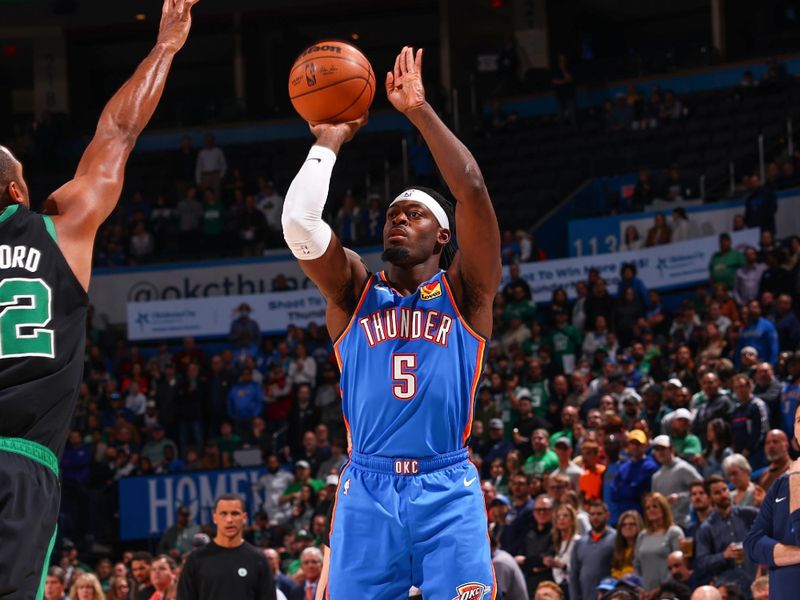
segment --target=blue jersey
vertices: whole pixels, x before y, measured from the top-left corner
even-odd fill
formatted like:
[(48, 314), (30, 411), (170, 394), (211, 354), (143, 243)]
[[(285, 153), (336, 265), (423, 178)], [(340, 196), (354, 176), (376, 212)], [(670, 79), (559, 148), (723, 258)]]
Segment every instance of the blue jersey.
[(464, 447), (470, 432), (476, 388), (482, 372), (486, 340), (472, 329), (460, 315), (444, 271), (440, 272), (408, 296), (403, 296), (391, 287), (383, 272), (371, 275), (367, 281), (352, 319), (334, 346), (341, 373), (341, 387), (344, 415), (351, 449), (362, 454), (392, 457), (425, 457), (449, 453)]
[(795, 597), (800, 586), (800, 565), (796, 564), (778, 567), (775, 563), (774, 554), (775, 546), (779, 543), (796, 547), (800, 542), (800, 511), (790, 512), (789, 489), (790, 476), (783, 475), (773, 483), (768, 490), (759, 510), (757, 517), (744, 541), (744, 548), (748, 558), (754, 563), (769, 565), (769, 599), (782, 599)]
[(794, 433), (794, 415), (796, 406), (800, 398), (800, 384), (792, 382), (788, 382), (784, 384), (781, 396), (781, 415), (783, 430), (791, 440)]

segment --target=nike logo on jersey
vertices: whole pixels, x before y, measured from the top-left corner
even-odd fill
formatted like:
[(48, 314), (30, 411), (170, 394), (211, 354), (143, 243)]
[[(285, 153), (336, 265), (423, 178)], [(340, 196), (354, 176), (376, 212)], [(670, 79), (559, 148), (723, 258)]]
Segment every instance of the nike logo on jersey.
[(321, 163), (321, 159), (319, 158), (308, 158), (306, 162), (313, 161), (318, 161), (316, 162)]
[(390, 297), (392, 296), (392, 292), (386, 285), (381, 283), (377, 283), (372, 287), (376, 290), (387, 293)]
[(469, 487), (470, 486), (476, 481), (477, 477), (473, 477), (473, 478), (468, 480), (465, 476), (463, 482), (465, 487)]
[(776, 498), (776, 503), (779, 503), (785, 500), (788, 497), (784, 497), (780, 498)]

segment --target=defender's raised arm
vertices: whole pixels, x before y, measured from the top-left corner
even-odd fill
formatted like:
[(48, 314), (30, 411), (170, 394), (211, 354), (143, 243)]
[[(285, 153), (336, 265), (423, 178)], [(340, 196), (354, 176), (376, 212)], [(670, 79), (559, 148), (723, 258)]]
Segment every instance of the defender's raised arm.
[(116, 206), (123, 184), (125, 165), (138, 137), (151, 118), (162, 95), (172, 60), (185, 43), (191, 26), (191, 8), (198, 0), (164, 0), (157, 44), (132, 76), (114, 95), (103, 110), (94, 136), (82, 157), (73, 179), (54, 192), (47, 201), (45, 211), (53, 216), (60, 247), (77, 278), (88, 289), (91, 267), (91, 252), (96, 231)]

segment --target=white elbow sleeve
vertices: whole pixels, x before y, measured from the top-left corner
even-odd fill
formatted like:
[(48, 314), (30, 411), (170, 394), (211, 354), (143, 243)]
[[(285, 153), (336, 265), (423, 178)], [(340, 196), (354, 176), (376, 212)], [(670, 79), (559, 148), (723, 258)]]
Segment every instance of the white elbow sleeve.
[(295, 257), (301, 260), (312, 260), (321, 257), (326, 251), (332, 236), (332, 229), (321, 219), (329, 189), (330, 179), (337, 155), (330, 149), (315, 145), (311, 149), (305, 161), (290, 186), (285, 199), (281, 218), (284, 238)]

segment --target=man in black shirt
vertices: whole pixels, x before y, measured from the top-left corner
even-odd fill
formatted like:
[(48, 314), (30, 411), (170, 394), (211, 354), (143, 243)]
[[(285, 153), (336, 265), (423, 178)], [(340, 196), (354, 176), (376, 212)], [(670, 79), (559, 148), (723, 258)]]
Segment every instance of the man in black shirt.
[(189, 554), (184, 565), (179, 583), (177, 596), (178, 600), (226, 600), (232, 598), (239, 600), (276, 600), (276, 589), (271, 569), (263, 553), (243, 540), (243, 532), (247, 519), (244, 501), (236, 494), (222, 494), (215, 502), (213, 520), (217, 528), (216, 536), (208, 545)]
[(155, 591), (151, 583), (150, 572), (152, 557), (149, 552), (135, 552), (131, 560), (131, 571), (133, 576), (134, 584), (131, 597), (134, 600), (149, 600)]

